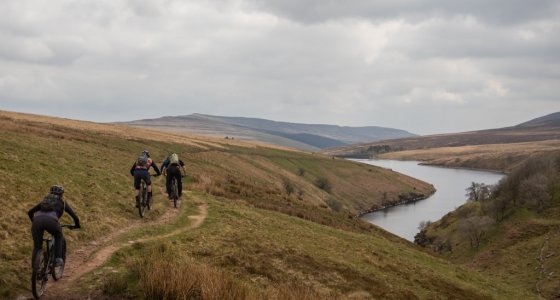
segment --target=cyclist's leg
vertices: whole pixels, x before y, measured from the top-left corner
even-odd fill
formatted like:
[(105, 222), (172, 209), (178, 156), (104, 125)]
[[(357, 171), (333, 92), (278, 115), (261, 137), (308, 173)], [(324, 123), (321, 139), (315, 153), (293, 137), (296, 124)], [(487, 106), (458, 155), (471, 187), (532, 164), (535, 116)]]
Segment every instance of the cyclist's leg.
[(140, 190), (141, 174), (139, 171), (135, 170), (134, 173), (134, 185), (135, 191), (136, 207), (140, 206), (139, 205), (140, 199)]
[(149, 199), (153, 198), (152, 197), (152, 188), (151, 177), (148, 171), (146, 171), (148, 170), (144, 171), (142, 176), (147, 186), (148, 198)]
[(173, 173), (176, 181), (177, 183), (178, 197), (181, 197), (182, 193), (182, 183), (181, 172), (178, 166)]
[(62, 254), (62, 241), (63, 237), (62, 230), (59, 223), (54, 219), (52, 217), (50, 221), (46, 223), (46, 227), (45, 228), (49, 233), (53, 235), (54, 239), (54, 250), (55, 258), (58, 259), (63, 257)]
[(166, 180), (166, 190), (169, 198), (170, 196), (171, 198), (172, 189), (171, 184), (173, 176), (172, 169), (170, 168), (167, 169)]
[(34, 218), (32, 225), (31, 232), (32, 230), (33, 246), (34, 250), (33, 251), (32, 257), (32, 261), (35, 261), (35, 256), (42, 247), (44, 231), (44, 226), (42, 220), (46, 217), (41, 217), (39, 216)]

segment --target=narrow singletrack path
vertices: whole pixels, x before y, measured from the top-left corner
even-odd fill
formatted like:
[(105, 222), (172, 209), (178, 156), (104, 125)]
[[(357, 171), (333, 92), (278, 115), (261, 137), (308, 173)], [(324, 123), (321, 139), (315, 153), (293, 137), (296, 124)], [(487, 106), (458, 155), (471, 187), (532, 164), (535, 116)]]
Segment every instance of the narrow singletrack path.
[[(139, 220), (128, 226), (112, 233), (98, 240), (93, 241), (88, 244), (77, 249), (68, 255), (63, 278), (59, 281), (49, 280), (47, 290), (41, 299), (83, 299), (83, 297), (73, 294), (70, 290), (79, 279), (84, 275), (103, 265), (115, 252), (127, 246), (140, 242), (144, 242), (173, 236), (182, 232), (194, 229), (202, 225), (208, 213), (208, 205), (201, 199), (195, 196), (191, 192), (186, 192), (184, 196), (189, 201), (193, 201), (198, 207), (199, 211), (197, 215), (188, 216), (192, 221), (188, 226), (182, 227), (164, 234), (136, 239), (125, 242), (116, 242), (125, 234), (130, 231), (148, 225), (140, 220)], [(171, 204), (162, 216), (155, 221), (148, 224), (153, 225), (167, 224), (178, 216), (180, 208), (176, 209)]]

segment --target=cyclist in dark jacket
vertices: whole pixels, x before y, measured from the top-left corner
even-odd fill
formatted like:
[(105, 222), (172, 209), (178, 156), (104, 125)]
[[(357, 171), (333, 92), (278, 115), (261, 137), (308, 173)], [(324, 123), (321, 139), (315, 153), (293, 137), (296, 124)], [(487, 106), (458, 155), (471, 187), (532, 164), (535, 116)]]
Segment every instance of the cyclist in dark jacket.
[(46, 197), (50, 197), (53, 200), (54, 206), (45, 206), (45, 199), (28, 211), (28, 215), (32, 222), (32, 234), (34, 245), (33, 256), (42, 248), (43, 236), (45, 230), (54, 236), (55, 265), (59, 266), (63, 264), (62, 245), (64, 239), (59, 221), (65, 211), (72, 217), (74, 224), (74, 228), (81, 228), (78, 216), (74, 212), (70, 205), (63, 200), (64, 188), (61, 186), (55, 185), (50, 188), (50, 194)]
[(134, 186), (136, 193), (136, 207), (139, 207), (140, 203), (140, 184), (142, 179), (144, 180), (147, 186), (148, 196), (148, 201), (151, 201), (152, 196), (152, 192), (151, 179), (149, 172), (150, 167), (153, 167), (158, 177), (161, 173), (160, 170), (150, 157), (149, 151), (144, 150), (140, 156), (146, 156), (146, 162), (139, 162), (140, 158), (134, 162), (130, 170), (130, 174), (134, 177)]
[(184, 162), (178, 158), (177, 154), (171, 153), (162, 164), (162, 172), (166, 177), (166, 190), (169, 198), (171, 197), (171, 193), (172, 187), (171, 188), (172, 179), (175, 178), (177, 183), (178, 193), (177, 197), (181, 197), (182, 193), (182, 182), (181, 178), (184, 176), (181, 173), (181, 168), (186, 177), (186, 171), (184, 167)]

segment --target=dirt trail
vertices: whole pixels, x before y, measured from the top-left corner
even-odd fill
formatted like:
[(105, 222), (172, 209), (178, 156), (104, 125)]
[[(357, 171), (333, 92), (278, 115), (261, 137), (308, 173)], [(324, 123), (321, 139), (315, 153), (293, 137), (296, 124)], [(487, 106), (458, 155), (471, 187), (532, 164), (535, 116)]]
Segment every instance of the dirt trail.
[[(199, 212), (197, 215), (188, 216), (192, 221), (188, 226), (179, 228), (175, 230), (162, 235), (147, 237), (129, 241), (116, 243), (115, 241), (127, 232), (146, 225), (147, 223), (140, 220), (136, 221), (131, 225), (114, 232), (98, 240), (91, 242), (87, 245), (73, 251), (68, 256), (63, 278), (59, 281), (49, 280), (47, 290), (41, 299), (75, 299), (76, 295), (71, 294), (70, 289), (76, 281), (86, 274), (101, 266), (117, 251), (122, 248), (138, 242), (144, 242), (173, 236), (179, 233), (201, 226), (208, 213), (208, 207), (206, 203), (186, 191), (186, 200), (193, 201), (198, 206)], [(180, 209), (174, 209), (170, 203), (170, 206), (162, 216), (155, 221), (148, 224), (153, 225), (165, 224), (168, 223), (177, 217)]]

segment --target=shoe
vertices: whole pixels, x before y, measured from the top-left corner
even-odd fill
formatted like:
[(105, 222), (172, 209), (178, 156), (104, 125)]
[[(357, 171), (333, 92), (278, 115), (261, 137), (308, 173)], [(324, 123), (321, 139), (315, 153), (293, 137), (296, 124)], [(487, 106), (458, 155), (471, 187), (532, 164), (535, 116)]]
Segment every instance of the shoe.
[(64, 260), (61, 258), (56, 258), (55, 261), (55, 267), (60, 267), (64, 265)]
[(138, 196), (136, 198), (136, 203), (135, 207), (138, 208), (140, 203), (140, 200)]

